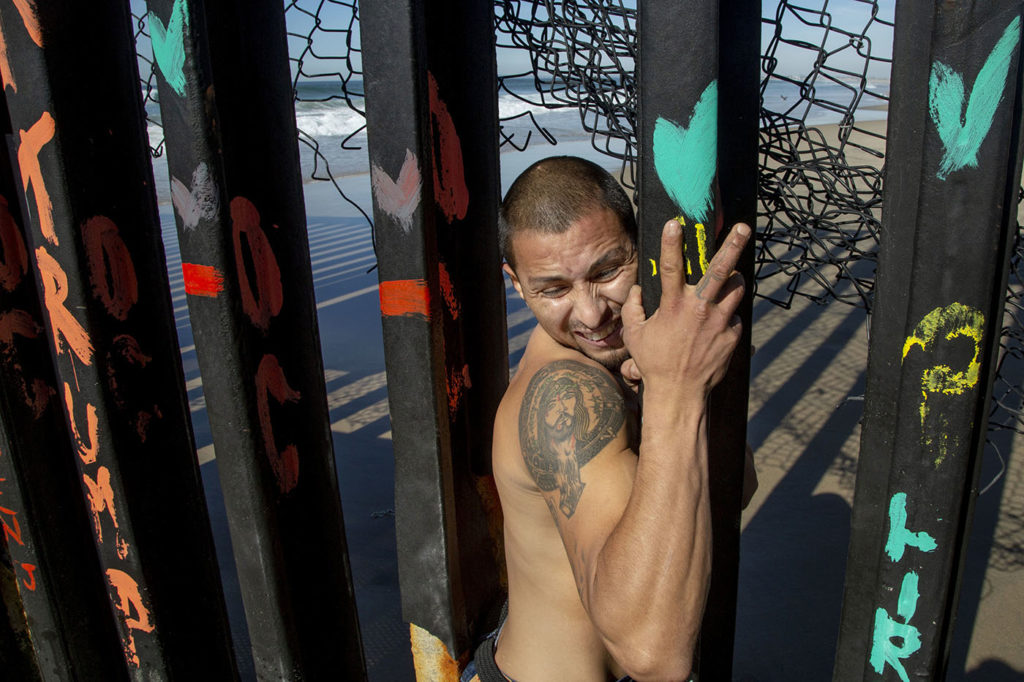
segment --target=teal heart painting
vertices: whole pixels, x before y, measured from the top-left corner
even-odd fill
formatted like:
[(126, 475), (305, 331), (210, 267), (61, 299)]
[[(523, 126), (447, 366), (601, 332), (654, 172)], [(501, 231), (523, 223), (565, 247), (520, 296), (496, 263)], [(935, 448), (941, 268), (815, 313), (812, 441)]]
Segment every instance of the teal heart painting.
[(179, 96), (185, 96), (186, 78), (184, 71), (185, 58), (184, 45), (184, 36), (188, 21), (188, 8), (185, 0), (175, 0), (169, 21), (166, 27), (152, 11), (148, 12), (152, 46), (155, 58), (166, 81)]
[(1002, 98), (1012, 57), (1020, 39), (1020, 17), (1015, 17), (1003, 32), (978, 74), (964, 110), (965, 100), (964, 82), (961, 74), (939, 61), (933, 62), (929, 83), (929, 112), (945, 149), (936, 176), (944, 181), (949, 174), (965, 167), (977, 167), (977, 153), (991, 127), (996, 110)]
[(654, 166), (658, 176), (666, 191), (684, 215), (698, 222), (705, 222), (713, 205), (712, 182), (716, 171), (717, 149), (717, 81), (713, 80), (705, 89), (695, 105), (687, 128), (661, 117), (656, 120), (653, 137)]

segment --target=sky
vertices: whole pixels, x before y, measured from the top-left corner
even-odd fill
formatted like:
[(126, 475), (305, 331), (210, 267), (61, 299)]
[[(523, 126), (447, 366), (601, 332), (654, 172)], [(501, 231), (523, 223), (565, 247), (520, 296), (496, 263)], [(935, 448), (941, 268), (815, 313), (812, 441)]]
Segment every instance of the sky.
[[(802, 41), (831, 52), (826, 63), (831, 67), (848, 70), (858, 73), (864, 72), (865, 61), (848, 37), (840, 32), (825, 29), (823, 12), (827, 12), (832, 26), (841, 28), (850, 33), (863, 33), (870, 42), (870, 55), (891, 60), (892, 52), (892, 27), (881, 22), (894, 23), (895, 0), (878, 0), (876, 18), (872, 20), (873, 3), (862, 0), (802, 0), (798, 4), (803, 10), (788, 8), (782, 12), (780, 37), (787, 40)], [(807, 73), (815, 53), (810, 50), (780, 43), (774, 54), (779, 61), (778, 72), (791, 76)], [(762, 22), (762, 53), (767, 49), (777, 28), (775, 24)], [(889, 67), (883, 63), (871, 62), (867, 76), (877, 78), (888, 78)], [(775, 18), (779, 12), (779, 0), (765, 0), (762, 4), (762, 17)]]
[[(827, 12), (833, 25), (855, 33), (863, 32), (870, 41), (872, 56), (891, 57), (892, 28), (871, 20), (872, 2), (865, 0), (801, 0), (793, 3), (803, 9), (787, 9), (783, 14), (781, 38), (802, 42), (829, 50), (828, 65), (860, 73), (864, 70), (864, 61), (847, 37), (836, 31), (828, 31), (822, 24), (822, 12)], [(359, 35), (358, 24), (348, 35), (350, 9), (343, 5), (326, 3), (321, 0), (297, 0), (288, 9), (289, 33), (306, 34), (314, 27), (314, 19), (302, 11), (316, 12), (318, 7), (321, 26), (332, 30), (317, 32), (317, 52), (339, 54), (346, 52), (344, 41), (348, 38), (358, 45)], [(810, 70), (817, 51), (781, 44), (774, 51), (779, 60), (778, 73), (800, 76)], [(498, 48), (499, 75), (529, 71), (529, 58), (525, 51)], [(892, 23), (895, 9), (895, 0), (877, 0), (877, 18)], [(320, 66), (307, 65), (307, 70), (345, 71), (346, 67), (338, 60), (327, 60)], [(780, 0), (762, 0), (762, 17), (776, 17)], [(768, 47), (775, 31), (775, 24), (762, 22), (762, 52)], [(293, 56), (306, 47), (305, 39), (294, 35), (289, 37), (289, 46)], [(873, 64), (868, 76), (879, 78), (888, 77), (888, 67), (883, 64)], [(131, 8), (138, 16), (145, 12), (144, 0), (131, 0)], [(627, 8), (635, 8), (637, 0), (623, 0)], [(520, 11), (525, 13), (528, 3), (519, 2)], [(149, 51), (149, 47), (145, 40), (139, 49)], [(358, 71), (361, 67), (356, 55), (354, 67)]]

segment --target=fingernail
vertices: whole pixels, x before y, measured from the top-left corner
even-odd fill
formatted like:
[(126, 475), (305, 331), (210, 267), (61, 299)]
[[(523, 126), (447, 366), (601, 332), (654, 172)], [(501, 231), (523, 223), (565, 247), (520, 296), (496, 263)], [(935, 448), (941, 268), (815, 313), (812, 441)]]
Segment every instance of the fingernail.
[(676, 220), (669, 220), (666, 229), (666, 234), (670, 236), (675, 236), (681, 233), (681, 227), (680, 223)]
[(738, 233), (743, 236), (748, 236), (751, 231), (749, 226), (745, 224), (739, 224), (737, 228)]

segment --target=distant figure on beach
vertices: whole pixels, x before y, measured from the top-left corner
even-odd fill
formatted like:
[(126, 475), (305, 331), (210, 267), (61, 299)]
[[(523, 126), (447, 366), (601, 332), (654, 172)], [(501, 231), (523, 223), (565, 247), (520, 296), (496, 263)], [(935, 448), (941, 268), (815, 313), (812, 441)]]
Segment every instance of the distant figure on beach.
[[(539, 322), (496, 413), (492, 461), (503, 511), (509, 594), (507, 617), (466, 669), (462, 680), (533, 680), (688, 679), (712, 566), (707, 460), (707, 394), (723, 377), (742, 330), (736, 311), (744, 291), (743, 279), (733, 270), (751, 232), (745, 224), (734, 227), (697, 286), (686, 285), (681, 226), (673, 219), (664, 226), (659, 267), (663, 293), (658, 312), (646, 319), (637, 282), (637, 228), (630, 201), (618, 182), (598, 165), (575, 157), (555, 157), (534, 163), (511, 186), (501, 208), (500, 235), (508, 276)], [(634, 384), (643, 380), (643, 406)]]

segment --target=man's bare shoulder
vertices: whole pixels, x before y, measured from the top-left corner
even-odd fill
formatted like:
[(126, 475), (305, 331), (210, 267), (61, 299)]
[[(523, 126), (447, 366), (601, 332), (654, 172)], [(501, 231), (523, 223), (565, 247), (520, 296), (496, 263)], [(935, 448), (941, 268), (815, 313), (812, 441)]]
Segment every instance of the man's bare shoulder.
[[(603, 366), (575, 350), (558, 345), (541, 333), (535, 333), (528, 346), (522, 360), (503, 397), (495, 422), (495, 458), (511, 459), (515, 469), (524, 471), (522, 464), (529, 461), (542, 439), (572, 435), (572, 446), (580, 448), (581, 466), (599, 452), (618, 432), (622, 425), (622, 416), (629, 402), (616, 378)], [(574, 421), (578, 417), (579, 434), (562, 432), (567, 420)], [(565, 415), (565, 406), (578, 400), (579, 405), (574, 415)], [(537, 487), (532, 480), (530, 488)], [(531, 475), (537, 472), (531, 468)]]
[(538, 344), (529, 349), (503, 400), (496, 422), (494, 464), (499, 483), (542, 493), (549, 504), (556, 504), (561, 518), (570, 518), (574, 514), (585, 485), (580, 471), (607, 447), (612, 446), (620, 450), (629, 447), (628, 435), (632, 430), (631, 403), (622, 386), (605, 367), (576, 351), (560, 347), (549, 350)]

